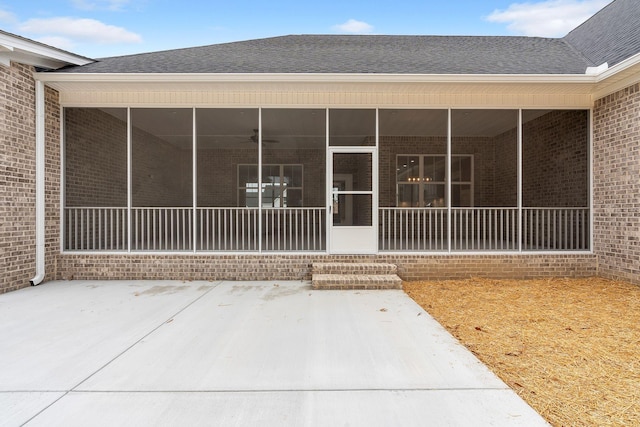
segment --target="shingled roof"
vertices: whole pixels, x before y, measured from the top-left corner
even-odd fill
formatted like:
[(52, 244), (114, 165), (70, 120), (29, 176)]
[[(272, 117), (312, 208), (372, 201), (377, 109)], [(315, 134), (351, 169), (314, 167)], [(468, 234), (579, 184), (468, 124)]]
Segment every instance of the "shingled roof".
[(566, 42), (560, 39), (520, 37), (436, 36), (363, 36), (331, 35), (291, 35), (279, 37), (117, 57), (103, 59), (86, 66), (69, 68), (61, 71), (77, 73), (323, 73), (388, 74), (583, 74), (590, 64)]
[(557, 75), (584, 74), (587, 68), (608, 62), (610, 66), (640, 52), (640, 0), (614, 0), (610, 5), (563, 38), (548, 38), (504, 36), (400, 36), (366, 35), (293, 35), (100, 59), (92, 64), (61, 69), (54, 72), (79, 73), (172, 73), (310, 74), (408, 74), (431, 75), (443, 74), (466, 75), (498, 74), (511, 75)]
[(640, 0), (615, 0), (591, 18), (568, 34), (564, 39), (578, 50), (591, 62), (597, 65), (605, 63), (612, 66), (640, 52)]

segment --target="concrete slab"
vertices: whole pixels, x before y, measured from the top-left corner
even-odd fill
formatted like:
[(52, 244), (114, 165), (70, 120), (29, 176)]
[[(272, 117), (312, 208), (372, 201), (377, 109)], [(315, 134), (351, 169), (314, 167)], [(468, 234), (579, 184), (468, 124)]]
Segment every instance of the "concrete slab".
[(459, 426), (532, 427), (545, 425), (537, 414), (514, 395), (505, 390), (426, 390), (404, 391), (318, 391), (213, 393), (209, 392), (163, 393), (91, 393), (73, 392), (29, 423), (28, 427), (41, 426), (45, 427), (156, 426), (335, 426), (420, 426)]
[(0, 391), (48, 391), (69, 390), (98, 370), (147, 334), (213, 288), (215, 282), (185, 283), (178, 281), (59, 281), (0, 295), (0, 335), (3, 347), (0, 353)]
[(109, 425), (249, 425), (278, 426), (319, 425), (381, 425), (530, 426), (547, 425), (544, 420), (401, 291), (313, 291), (307, 282), (108, 282), (80, 281), (51, 283), (0, 296), (0, 424), (7, 425)]
[(0, 392), (0, 426), (4, 427), (17, 426), (24, 424), (35, 415), (42, 411), (65, 394), (62, 392)]
[(140, 343), (78, 387), (78, 390), (210, 391), (231, 390), (356, 390), (444, 388), (507, 388), (497, 378), (416, 304), (401, 291), (314, 291), (298, 282), (265, 282), (243, 283), (224, 282), (144, 339)]

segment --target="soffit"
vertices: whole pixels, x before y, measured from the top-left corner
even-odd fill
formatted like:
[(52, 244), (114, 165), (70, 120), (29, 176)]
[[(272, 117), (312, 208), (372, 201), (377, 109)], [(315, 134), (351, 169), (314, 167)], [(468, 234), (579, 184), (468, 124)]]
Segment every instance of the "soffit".
[(359, 105), (417, 105), (423, 103), (438, 105), (507, 105), (511, 106), (540, 105), (558, 106), (572, 104), (579, 106), (590, 106), (595, 78), (584, 76), (564, 79), (556, 76), (548, 81), (524, 78), (502, 81), (498, 78), (491, 79), (484, 76), (478, 81), (457, 81), (446, 76), (439, 80), (429, 75), (425, 82), (418, 79), (394, 79), (375, 81), (368, 75), (358, 82), (355, 76), (341, 81), (313, 81), (308, 77), (303, 81), (280, 81), (276, 79), (269, 81), (208, 81), (200, 77), (191, 81), (186, 78), (180, 81), (166, 80), (145, 81), (101, 80), (98, 75), (95, 80), (85, 79), (80, 81), (68, 80), (46, 81), (47, 85), (61, 92), (61, 102), (81, 105), (94, 102), (103, 103), (108, 99), (112, 105), (126, 105), (162, 103), (193, 105), (207, 105), (214, 99), (224, 99), (224, 94), (245, 94), (249, 105), (256, 105), (251, 100), (256, 99), (262, 104), (273, 104), (319, 105), (332, 104)]

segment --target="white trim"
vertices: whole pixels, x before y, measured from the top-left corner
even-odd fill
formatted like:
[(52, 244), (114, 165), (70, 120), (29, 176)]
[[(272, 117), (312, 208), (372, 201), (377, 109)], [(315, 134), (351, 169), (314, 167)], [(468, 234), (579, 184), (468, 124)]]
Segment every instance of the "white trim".
[(601, 80), (600, 76), (581, 74), (389, 74), (339, 73), (69, 73), (35, 73), (35, 79), (46, 82), (97, 82), (104, 83), (125, 82), (172, 83), (200, 83), (259, 82), (263, 83), (282, 82), (334, 83), (508, 83), (596, 83)]
[(637, 65), (640, 65), (640, 52), (628, 58), (609, 68), (597, 75), (597, 83), (601, 82), (619, 73)]
[[(376, 146), (332, 146), (328, 148), (326, 165), (330, 178), (327, 182), (327, 205), (332, 207), (333, 193), (333, 166), (334, 154), (371, 154), (371, 190), (338, 191), (339, 194), (360, 195), (371, 195), (371, 226), (352, 225), (348, 226), (334, 226), (332, 212), (330, 208), (327, 222), (328, 226), (327, 231), (328, 240), (327, 253), (335, 255), (344, 255), (348, 254), (359, 255), (375, 255), (379, 253), (378, 218), (378, 195), (379, 191), (378, 172), (378, 149), (376, 140)], [(344, 243), (348, 241), (352, 244), (365, 244), (364, 249), (351, 249), (356, 246), (346, 248)], [(369, 239), (368, 245), (363, 242), (363, 238)], [(377, 108), (376, 110), (376, 133), (377, 131)], [(344, 244), (336, 244), (336, 241)], [(339, 239), (335, 238), (337, 233)]]
[(127, 107), (127, 252), (131, 254), (132, 244), (132, 179), (133, 175), (132, 166), (132, 125), (131, 120), (132, 116), (130, 107)]
[[(263, 248), (263, 231), (264, 233), (262, 217), (263, 209), (262, 202), (262, 168), (263, 164), (262, 151), (262, 125), (263, 127), (262, 118), (262, 107), (258, 107), (258, 112), (258, 178), (258, 248), (258, 253), (262, 254)], [(236, 182), (236, 193), (237, 195), (238, 182)], [(238, 170), (237, 166), (235, 170)]]
[(194, 106), (192, 112), (192, 185), (192, 224), (193, 222), (192, 231), (192, 237), (193, 241), (192, 244), (193, 248), (192, 249), (195, 254), (197, 251), (197, 238), (198, 234), (197, 213), (197, 162), (197, 130), (196, 109)]
[(522, 164), (523, 156), (523, 109), (518, 109), (518, 122), (517, 145), (517, 198), (518, 220), (518, 251), (522, 253), (522, 249), (523, 235), (522, 237), (523, 225), (522, 217), (523, 209), (523, 200), (522, 196), (523, 190), (523, 162)]
[(447, 138), (446, 166), (445, 173), (446, 187), (445, 191), (446, 193), (447, 225), (447, 251), (450, 253), (452, 249), (452, 214), (451, 197), (452, 193), (451, 178), (451, 169), (452, 147), (452, 108), (448, 108)]
[(65, 211), (66, 205), (66, 155), (65, 132), (66, 116), (64, 107), (60, 106), (60, 115), (59, 113), (60, 121), (60, 178), (59, 197), (60, 203), (59, 210), (60, 226), (59, 251), (64, 253), (65, 245), (65, 239), (67, 235)]
[(0, 32), (0, 44), (3, 48), (0, 54), (2, 61), (14, 61), (30, 65), (39, 66), (56, 69), (68, 64), (77, 65), (84, 65), (96, 62), (92, 59), (61, 50), (50, 46), (18, 36)]
[(589, 158), (588, 160), (589, 166), (589, 217), (590, 224), (589, 229), (589, 249), (592, 253), (594, 250), (594, 177), (594, 130), (593, 109), (590, 109), (588, 114), (589, 120), (588, 154)]
[(43, 82), (36, 82), (35, 89), (35, 114), (36, 142), (35, 153), (36, 157), (35, 166), (35, 225), (36, 229), (35, 242), (35, 276), (29, 281), (32, 286), (38, 285), (45, 279), (45, 268), (46, 264), (45, 253), (46, 249), (45, 245), (46, 231), (46, 198), (45, 200), (46, 162), (45, 117), (45, 86)]
[(195, 253), (190, 250), (180, 251), (131, 251), (133, 252), (121, 251), (75, 250), (63, 250), (60, 254), (69, 256), (82, 255), (120, 256), (141, 255), (184, 256), (204, 256), (208, 257), (217, 256), (241, 256), (239, 255), (268, 257), (269, 256), (278, 257), (283, 255), (300, 256), (312, 256), (316, 255), (323, 256), (339, 255), (350, 256), (369, 256), (373, 255), (390, 256), (397, 256), (407, 255), (428, 257), (433, 256), (491, 256), (514, 255), (521, 256), (542, 255), (546, 256), (555, 255), (594, 255), (593, 250), (579, 250), (569, 251), (565, 250), (551, 251), (519, 251), (515, 250), (495, 251), (419, 251), (389, 251), (387, 250), (379, 251), (375, 254), (330, 254), (328, 250), (320, 251), (265, 251), (261, 252), (257, 251), (199, 251)]

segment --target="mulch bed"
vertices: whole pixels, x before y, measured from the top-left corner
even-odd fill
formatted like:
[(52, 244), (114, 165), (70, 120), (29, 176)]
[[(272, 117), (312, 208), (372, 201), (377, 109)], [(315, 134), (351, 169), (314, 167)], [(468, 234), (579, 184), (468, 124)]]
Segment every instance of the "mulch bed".
[(538, 280), (498, 280), (473, 278), (469, 280), (404, 282), (404, 290), (409, 295), (547, 420), (554, 426), (640, 426), (640, 286), (598, 278), (576, 279), (559, 278)]

